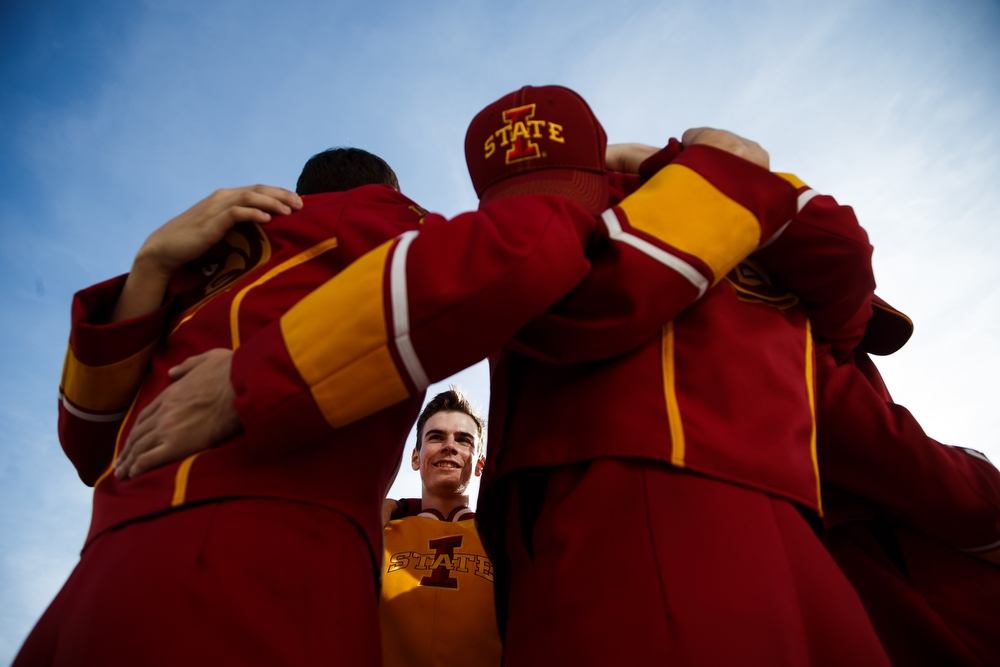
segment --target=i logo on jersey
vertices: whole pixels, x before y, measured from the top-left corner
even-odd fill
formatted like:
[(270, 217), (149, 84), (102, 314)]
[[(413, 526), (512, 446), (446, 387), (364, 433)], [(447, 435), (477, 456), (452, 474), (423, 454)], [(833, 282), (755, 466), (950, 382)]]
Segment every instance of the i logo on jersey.
[(431, 571), (420, 579), (419, 585), (443, 588), (458, 589), (459, 583), (452, 573), (471, 574), (493, 582), (493, 567), (488, 557), (482, 555), (454, 552), (462, 546), (463, 536), (455, 535), (428, 540), (428, 553), (409, 551), (397, 552), (390, 557), (387, 574), (404, 569), (424, 572)]
[(799, 299), (796, 295), (781, 287), (773, 284), (771, 277), (764, 267), (750, 259), (746, 259), (741, 262), (726, 276), (726, 281), (735, 289), (737, 298), (742, 301), (750, 303), (761, 303), (785, 310), (799, 303)]
[(502, 115), (505, 125), (487, 137), (484, 143), (484, 159), (489, 159), (497, 150), (496, 140), (500, 140), (500, 147), (506, 147), (505, 163), (510, 164), (543, 157), (543, 153), (535, 139), (545, 139), (562, 144), (566, 143), (562, 134), (563, 126), (553, 122), (535, 118), (537, 104), (533, 103), (504, 110)]

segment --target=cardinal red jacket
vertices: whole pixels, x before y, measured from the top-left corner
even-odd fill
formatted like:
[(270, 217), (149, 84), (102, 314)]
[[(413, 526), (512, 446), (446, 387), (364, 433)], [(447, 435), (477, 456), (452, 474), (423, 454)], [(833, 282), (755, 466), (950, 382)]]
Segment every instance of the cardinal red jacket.
[[(838, 365), (827, 353), (818, 356), (819, 400), (819, 459), (824, 482), (874, 502), (880, 511), (894, 516), (936, 540), (975, 556), (1000, 565), (1000, 473), (984, 455), (972, 449), (945, 445), (927, 436), (911, 413), (904, 407), (893, 403), (877, 370), (869, 357), (858, 350), (847, 363)], [(850, 506), (841, 509), (851, 519)], [(829, 519), (834, 524), (842, 517), (834, 516)]]
[[(776, 240), (703, 286), (703, 295), (684, 311), (668, 289), (669, 268), (650, 248), (648, 228), (621, 222), (633, 218), (635, 194), (604, 215), (613, 249), (595, 260), (591, 273), (568, 297), (523, 329), (494, 366), (490, 441), (491, 459), (484, 474), (484, 489), (514, 470), (535, 466), (565, 465), (602, 457), (632, 457), (658, 461), (777, 495), (821, 512), (816, 444), (814, 336), (825, 340), (842, 356), (860, 341), (871, 313), (871, 247), (851, 210), (812, 190), (792, 175), (782, 177), (796, 188), (788, 217), (793, 219)], [(766, 198), (778, 176), (733, 158), (713, 163), (713, 183), (742, 201)], [(677, 215), (670, 224), (694, 231), (710, 224), (716, 209), (691, 206), (689, 219)], [(643, 187), (648, 188), (677, 167), (686, 150)], [(721, 239), (711, 239), (705, 247), (722, 246)]]
[(986, 666), (1000, 662), (1000, 640), (996, 626), (1000, 592), (1000, 472), (978, 451), (944, 445), (927, 436), (907, 409), (893, 403), (877, 370), (867, 356), (858, 350), (849, 361), (838, 366), (828, 354), (818, 355), (819, 456), (828, 529), (825, 544), (860, 596), (893, 664)]

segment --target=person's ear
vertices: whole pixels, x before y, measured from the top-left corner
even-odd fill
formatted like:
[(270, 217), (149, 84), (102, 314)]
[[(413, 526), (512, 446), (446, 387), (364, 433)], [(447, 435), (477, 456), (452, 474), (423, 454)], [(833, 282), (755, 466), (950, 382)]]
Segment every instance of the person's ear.
[(479, 477), (482, 473), (483, 469), (485, 465), (485, 456), (480, 456), (477, 461), (474, 471), (475, 476)]
[(419, 452), (417, 448), (414, 448), (412, 452), (411, 461), (411, 466), (414, 471), (418, 471), (420, 467), (419, 456)]

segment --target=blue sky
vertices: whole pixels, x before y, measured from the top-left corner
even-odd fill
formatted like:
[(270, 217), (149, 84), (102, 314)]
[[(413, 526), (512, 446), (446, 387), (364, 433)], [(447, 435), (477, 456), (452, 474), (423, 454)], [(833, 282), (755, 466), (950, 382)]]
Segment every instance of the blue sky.
[[(0, 425), (0, 663), (9, 660), (72, 568), (88, 526), (90, 495), (61, 453), (55, 433), (56, 397), (73, 291), (126, 270), (147, 233), (215, 189), (260, 182), (292, 188), (303, 161), (320, 149), (351, 144), (380, 154), (396, 168), (403, 191), (431, 210), (452, 215), (477, 204), (464, 164), (462, 143), (468, 120), (487, 103), (524, 84), (566, 84), (588, 99), (613, 141), (665, 142), (691, 126), (720, 126), (759, 141), (771, 154), (772, 168), (795, 172), (818, 190), (853, 205), (873, 241), (879, 294), (914, 318), (917, 332), (901, 353), (878, 361), (896, 400), (911, 409), (933, 438), (982, 450), (1000, 461), (994, 378), (1000, 376), (1000, 141), (997, 111), (1000, 106), (1000, 5), (988, 1), (754, 2), (575, 2), (275, 3), (255, 2), (71, 2), (9, 0), (0, 7), (0, 307)], [(482, 367), (463, 373), (460, 381), (483, 406), (489, 399)], [(416, 494), (416, 474), (404, 467), (393, 495)]]

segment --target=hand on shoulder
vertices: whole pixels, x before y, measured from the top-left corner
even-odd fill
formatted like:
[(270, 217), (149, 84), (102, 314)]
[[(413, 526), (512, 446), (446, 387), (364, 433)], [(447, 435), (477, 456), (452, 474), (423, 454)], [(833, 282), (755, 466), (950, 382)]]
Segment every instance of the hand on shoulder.
[(224, 237), (231, 227), (240, 222), (268, 223), (273, 215), (286, 215), (302, 208), (302, 200), (298, 195), (282, 188), (262, 185), (255, 185), (238, 188), (218, 190), (155, 230), (146, 240), (135, 257), (133, 267), (111, 316), (111, 321), (115, 322), (144, 315), (155, 310), (161, 305), (170, 277), (185, 264), (199, 257)]
[(685, 148), (697, 145), (708, 145), (738, 156), (766, 169), (769, 169), (769, 154), (756, 142), (746, 139), (728, 131), (705, 127), (688, 129), (682, 136), (682, 143)]

